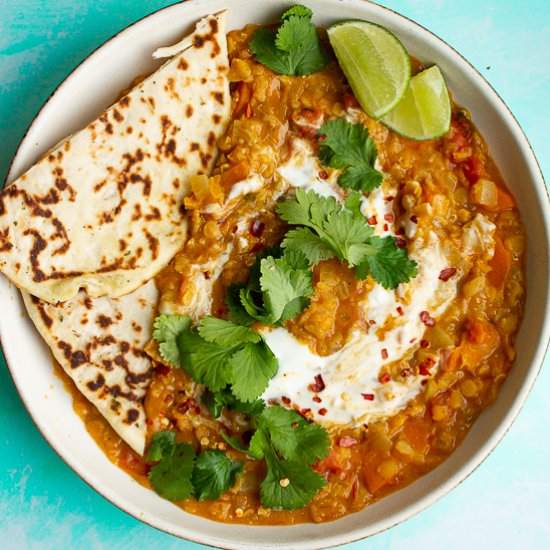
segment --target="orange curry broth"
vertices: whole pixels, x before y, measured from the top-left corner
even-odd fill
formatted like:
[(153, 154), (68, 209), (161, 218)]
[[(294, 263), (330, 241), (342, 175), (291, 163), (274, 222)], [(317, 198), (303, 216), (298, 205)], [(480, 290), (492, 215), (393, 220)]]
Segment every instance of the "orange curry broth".
[[(523, 313), (525, 293), (524, 271), (525, 235), (513, 197), (508, 193), (483, 141), (464, 110), (454, 105), (450, 132), (438, 140), (417, 143), (401, 138), (374, 120), (364, 119), (377, 146), (383, 171), (402, 185), (393, 203), (396, 215), (409, 194), (437, 209), (447, 208), (443, 213), (459, 225), (467, 223), (480, 211), (496, 225), (494, 259), (477, 264), (459, 287), (458, 297), (434, 327), (427, 328), (417, 357), (429, 363), (431, 349), (450, 349), (437, 374), (425, 382), (424, 390), (401, 411), (389, 418), (356, 429), (335, 427), (330, 430), (332, 446), (329, 456), (314, 467), (329, 483), (303, 509), (289, 512), (265, 509), (259, 502), (259, 486), (266, 472), (264, 464), (226, 446), (220, 431), (229, 431), (210, 416), (197, 397), (195, 384), (180, 370), (158, 364), (145, 403), (150, 437), (159, 430), (176, 429), (178, 441), (191, 443), (196, 451), (215, 448), (227, 451), (231, 459), (245, 461), (245, 473), (230, 490), (215, 501), (198, 502), (193, 499), (175, 503), (187, 511), (219, 521), (252, 524), (286, 524), (331, 521), (362, 508), (389, 493), (408, 484), (441, 463), (460, 444), (477, 415), (494, 400), (515, 356), (513, 341)], [(247, 45), (254, 25), (228, 34), (233, 115), (226, 133), (219, 142), (220, 154), (213, 176), (192, 181), (193, 194), (185, 202), (190, 217), (191, 237), (171, 264), (156, 278), (163, 296), (182, 304), (193, 290), (185, 276), (188, 263), (201, 263), (218, 254), (233, 236), (235, 225), (245, 209), (258, 212), (248, 236), (248, 249), (231, 258), (214, 286), (212, 314), (225, 318), (224, 295), (228, 284), (244, 281), (259, 249), (279, 242), (286, 229), (260, 192), (243, 198), (237, 208), (218, 219), (201, 211), (201, 207), (214, 202), (222, 203), (233, 184), (253, 172), (261, 174), (269, 186), (278, 164), (288, 157), (287, 130), (294, 129), (306, 137), (316, 137), (306, 122), (342, 115), (355, 101), (334, 59), (322, 72), (299, 78), (278, 75), (254, 61)], [(286, 326), (288, 330), (322, 356), (341, 348), (357, 318), (356, 299), (372, 282), (356, 281), (351, 270), (334, 260), (322, 263), (314, 269), (315, 295), (309, 308)], [(90, 403), (71, 385), (75, 409), (108, 458), (147, 487), (149, 466), (120, 439)], [(225, 419), (232, 432), (246, 441), (251, 436), (249, 424), (239, 415), (228, 412)], [(497, 195), (489, 205), (480, 205), (480, 186), (485, 180), (496, 184)], [(404, 376), (403, 372), (389, 369), (388, 376)], [(413, 59), (414, 71), (423, 68)], [(408, 182), (420, 182), (411, 188)]]

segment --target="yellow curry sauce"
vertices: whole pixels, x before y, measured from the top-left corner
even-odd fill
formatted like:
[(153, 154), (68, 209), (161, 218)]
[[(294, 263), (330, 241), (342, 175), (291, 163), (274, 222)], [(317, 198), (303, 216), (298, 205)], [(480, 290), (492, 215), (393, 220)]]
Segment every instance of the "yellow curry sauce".
[[(476, 417), (497, 395), (515, 356), (513, 341), (523, 314), (525, 291), (524, 261), (525, 235), (514, 200), (505, 187), (484, 142), (465, 111), (454, 104), (450, 132), (438, 140), (416, 143), (400, 137), (381, 124), (362, 115), (376, 144), (383, 171), (394, 180), (399, 190), (392, 202), (396, 219), (413, 203), (423, 221), (427, 211), (448, 221), (449, 240), (453, 238), (452, 228), (462, 226), (481, 213), (496, 226), (494, 256), (491, 260), (476, 262), (460, 285), (456, 299), (434, 326), (427, 327), (413, 368), (428, 369), (432, 360), (431, 350), (448, 350), (436, 374), (425, 381), (424, 388), (404, 409), (389, 418), (355, 428), (331, 427), (331, 454), (313, 467), (329, 482), (303, 509), (290, 511), (264, 509), (259, 500), (259, 486), (265, 474), (265, 464), (227, 446), (220, 432), (238, 434), (246, 443), (250, 427), (237, 413), (225, 413), (225, 426), (212, 418), (196, 396), (196, 386), (182, 371), (158, 363), (145, 403), (150, 437), (159, 430), (176, 429), (178, 441), (192, 444), (196, 451), (216, 448), (226, 450), (230, 459), (245, 461), (245, 472), (231, 489), (216, 501), (199, 502), (192, 499), (176, 503), (187, 511), (218, 521), (252, 524), (286, 524), (330, 521), (360, 509), (393, 491), (408, 484), (441, 463), (460, 444)], [(231, 283), (245, 281), (259, 249), (279, 243), (287, 227), (274, 213), (269, 193), (248, 194), (221, 218), (206, 211), (209, 204), (224, 202), (233, 184), (253, 173), (262, 174), (268, 189), (277, 167), (290, 153), (287, 137), (290, 129), (313, 140), (318, 119), (342, 116), (357, 105), (335, 60), (320, 72), (306, 77), (280, 76), (255, 61), (247, 45), (255, 25), (228, 34), (233, 115), (231, 123), (219, 143), (220, 155), (212, 178), (196, 177), (192, 183), (193, 194), (184, 201), (190, 218), (191, 238), (157, 280), (163, 299), (185, 305), (196, 292), (188, 276), (189, 265), (204, 263), (219, 254), (234, 236), (243, 212), (252, 213), (244, 245), (231, 255), (212, 287), (213, 299), (210, 314), (225, 319), (224, 292)], [(285, 327), (320, 356), (342, 348), (359, 316), (356, 304), (372, 282), (355, 280), (352, 270), (334, 259), (314, 267), (315, 294), (308, 308)], [(74, 406), (92, 436), (109, 458), (148, 488), (147, 473), (150, 467), (116, 435), (94, 407), (72, 387)], [(379, 375), (396, 378), (409, 375), (399, 362)], [(414, 72), (423, 68), (413, 59)], [(440, 280), (453, 276), (442, 272)]]

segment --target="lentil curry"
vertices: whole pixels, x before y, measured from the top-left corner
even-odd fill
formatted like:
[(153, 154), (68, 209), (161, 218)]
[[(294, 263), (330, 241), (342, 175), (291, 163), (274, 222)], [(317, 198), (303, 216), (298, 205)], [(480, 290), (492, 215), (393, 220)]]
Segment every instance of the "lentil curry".
[[(381, 232), (393, 231), (412, 253), (435, 234), (446, 247), (444, 268), (437, 267), (437, 288), (454, 288), (450, 301), (441, 300), (442, 312), (421, 310), (422, 333), (401, 357), (392, 357), (392, 348), (383, 344), (393, 325), (378, 322), (359, 305), (375, 295), (371, 279), (357, 280), (350, 269), (335, 258), (319, 262), (313, 269), (314, 294), (308, 308), (284, 326), (294, 339), (322, 359), (342, 350), (356, 333), (375, 335), (382, 345), (375, 389), (348, 387), (345, 392), (358, 394), (366, 406), (381, 400), (384, 406), (378, 414), (363, 415), (359, 422), (332, 422), (329, 401), (324, 396), (331, 390), (322, 373), (308, 380), (312, 406), (304, 406), (275, 388), (272, 400), (295, 409), (306, 419), (323, 423), (330, 433), (331, 452), (312, 467), (328, 482), (303, 509), (288, 511), (265, 508), (260, 501), (259, 486), (265, 474), (265, 463), (231, 447), (222, 436), (222, 431), (248, 443), (250, 424), (245, 415), (226, 410), (221, 422), (213, 418), (201, 401), (199, 388), (182, 370), (163, 363), (153, 342), (148, 348), (157, 365), (145, 401), (149, 439), (160, 430), (175, 429), (177, 441), (191, 444), (196, 451), (211, 449), (225, 450), (231, 459), (244, 462), (244, 472), (233, 487), (214, 501), (189, 499), (175, 503), (186, 511), (218, 521), (262, 525), (331, 521), (361, 509), (432, 470), (454, 451), (482, 410), (494, 400), (515, 358), (513, 343), (523, 311), (525, 292), (525, 235), (514, 199), (504, 184), (484, 142), (465, 109), (453, 104), (450, 132), (435, 141), (415, 142), (403, 138), (361, 112), (335, 59), (321, 71), (305, 77), (281, 76), (255, 60), (248, 43), (256, 27), (251, 25), (228, 33), (232, 111), (232, 120), (218, 143), (220, 153), (213, 175), (193, 178), (191, 195), (184, 200), (192, 235), (171, 263), (156, 279), (161, 295), (161, 311), (228, 318), (224, 299), (228, 285), (246, 281), (259, 250), (279, 243), (288, 228), (275, 211), (283, 179), (277, 169), (296, 154), (296, 140), (317, 152), (319, 126), (328, 119), (347, 117), (366, 126), (377, 147), (380, 169), (384, 172), (382, 220), (371, 214), (368, 222)], [(148, 488), (151, 464), (129, 448), (85, 398), (73, 389), (74, 405), (93, 438), (114, 463)], [(262, 186), (237, 195), (235, 186), (253, 175), (261, 177)], [(397, 389), (414, 378), (416, 390), (396, 407)], [(333, 169), (323, 168), (316, 176), (320, 183), (333, 180)], [(424, 68), (417, 60), (412, 59), (413, 74)], [(398, 305), (392, 323), (406, 312)], [(415, 301), (415, 287), (404, 303)]]

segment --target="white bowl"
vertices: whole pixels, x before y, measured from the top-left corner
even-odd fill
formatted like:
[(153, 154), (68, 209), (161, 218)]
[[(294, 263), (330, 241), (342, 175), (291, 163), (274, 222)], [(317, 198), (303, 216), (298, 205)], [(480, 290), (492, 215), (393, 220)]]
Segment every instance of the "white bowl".
[[(481, 415), (462, 444), (446, 462), (416, 482), (358, 513), (327, 524), (309, 524), (285, 527), (252, 527), (217, 523), (188, 514), (139, 485), (107, 459), (87, 433), (81, 420), (73, 411), (71, 398), (53, 372), (49, 352), (26, 315), (18, 291), (4, 278), (0, 278), (0, 333), (7, 362), (20, 395), (40, 431), (65, 462), (104, 497), (136, 518), (171, 534), (208, 545), (242, 549), (263, 547), (297, 549), (320, 548), (346, 543), (371, 535), (403, 521), (427, 507), (455, 487), (483, 461), (508, 430), (528, 395), (542, 363), (550, 332), (550, 320), (546, 313), (549, 301), (550, 208), (542, 175), (528, 141), (513, 116), (495, 92), (473, 67), (448, 45), (417, 24), (387, 9), (362, 0), (301, 0), (314, 10), (316, 24), (325, 27), (339, 20), (356, 18), (374, 21), (392, 30), (415, 56), (428, 63), (437, 63), (443, 71), (457, 102), (469, 109), (508, 185), (516, 197), (528, 235), (527, 277), (528, 289), (525, 318), (517, 339), (518, 358), (495, 403)], [(88, 57), (61, 85), (41, 110), (18, 149), (8, 177), (8, 183), (21, 174), (62, 137), (82, 127), (113, 101), (134, 77), (156, 68), (150, 56), (155, 48), (177, 41), (202, 16), (229, 7), (229, 29), (241, 27), (250, 22), (262, 23), (274, 21), (291, 2), (268, 0), (249, 0), (191, 0), (156, 12), (121, 32)]]

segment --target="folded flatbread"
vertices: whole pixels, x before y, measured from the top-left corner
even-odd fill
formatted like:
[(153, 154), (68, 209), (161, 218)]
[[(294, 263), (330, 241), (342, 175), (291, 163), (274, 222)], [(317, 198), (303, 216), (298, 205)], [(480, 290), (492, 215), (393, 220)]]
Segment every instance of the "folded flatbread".
[(156, 57), (176, 54), (158, 70), (139, 84), (85, 128), (62, 142), (27, 172), (0, 193), (0, 270), (20, 288), (52, 304), (69, 300), (82, 289), (91, 297), (116, 297), (132, 292), (151, 278), (170, 261), (185, 239), (187, 228), (181, 202), (189, 188), (188, 180), (191, 176), (208, 172), (214, 161), (216, 142), (223, 130), (230, 111), (227, 46), (225, 34), (225, 12), (202, 19), (192, 34), (174, 47), (158, 50)]
[(152, 335), (153, 320), (157, 312), (158, 292), (152, 277), (167, 264), (185, 241), (187, 224), (181, 201), (189, 191), (188, 178), (211, 170), (218, 140), (229, 116), (230, 102), (227, 74), (227, 44), (225, 36), (225, 12), (200, 20), (194, 33), (175, 45), (155, 51), (155, 57), (175, 56), (82, 131), (70, 137), (0, 194), (0, 269), (20, 287), (29, 315), (65, 372), (119, 434), (137, 453), (144, 453), (147, 430), (144, 401), (151, 379), (153, 363), (144, 350)]
[(55, 358), (87, 399), (91, 401), (117, 432), (136, 452), (143, 454), (147, 430), (143, 401), (152, 377), (152, 361), (143, 350), (146, 343), (150, 340), (158, 298), (158, 293), (154, 279), (133, 292), (120, 298), (91, 298), (82, 291), (73, 299), (58, 305), (53, 305), (23, 292), (24, 301), (30, 316), (41, 335), (50, 347)]

